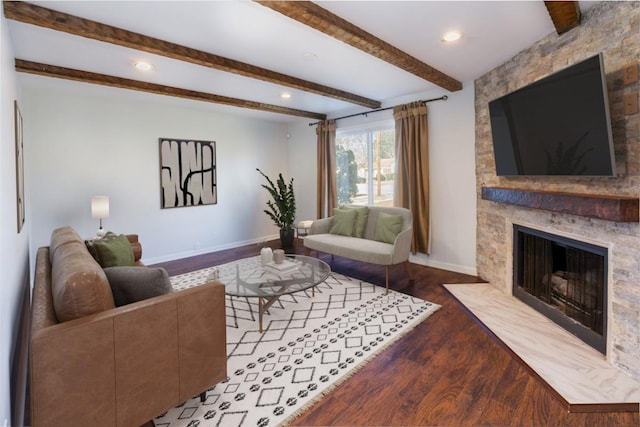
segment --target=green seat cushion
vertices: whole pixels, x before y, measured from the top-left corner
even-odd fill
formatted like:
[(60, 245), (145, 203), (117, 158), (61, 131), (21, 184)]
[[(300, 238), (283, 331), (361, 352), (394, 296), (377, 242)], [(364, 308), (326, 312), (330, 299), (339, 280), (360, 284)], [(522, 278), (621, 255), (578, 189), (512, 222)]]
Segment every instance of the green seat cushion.
[(93, 241), (93, 247), (97, 260), (103, 268), (117, 266), (131, 266), (134, 262), (134, 254), (130, 242), (124, 234), (118, 236), (100, 239)]
[(354, 228), (356, 216), (357, 214), (355, 210), (339, 209), (335, 208), (334, 213), (333, 224), (329, 232), (331, 234), (335, 234), (347, 236), (352, 236)]
[(376, 224), (374, 240), (386, 243), (393, 244), (397, 235), (402, 231), (403, 219), (401, 215), (393, 215), (383, 212), (379, 212)]
[(369, 210), (367, 206), (359, 206), (345, 205), (339, 209), (346, 210), (352, 210), (356, 211), (356, 216), (352, 236), (355, 237), (362, 238), (364, 234), (364, 230), (367, 222)]
[(150, 298), (170, 293), (172, 289), (168, 274), (163, 268), (154, 268), (138, 266), (120, 266), (103, 268), (112, 290), (114, 301), (116, 306), (120, 306), (144, 300)]

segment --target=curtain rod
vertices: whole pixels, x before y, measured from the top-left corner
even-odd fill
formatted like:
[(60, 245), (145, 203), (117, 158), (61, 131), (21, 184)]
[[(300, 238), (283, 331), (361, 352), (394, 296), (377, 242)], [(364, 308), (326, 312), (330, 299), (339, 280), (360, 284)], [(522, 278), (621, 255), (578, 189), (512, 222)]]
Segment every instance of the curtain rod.
[[(337, 120), (354, 117), (363, 115), (366, 116), (370, 113), (374, 113), (391, 109), (396, 107), (385, 107), (387, 108), (382, 108), (365, 112), (357, 113), (340, 117), (333, 119), (328, 120)], [(449, 98), (447, 95), (440, 96), (442, 97), (418, 101), (418, 102), (425, 103), (442, 100), (445, 101)], [(319, 122), (309, 123), (309, 127), (310, 126), (316, 125), (323, 122), (321, 121), (317, 121)]]

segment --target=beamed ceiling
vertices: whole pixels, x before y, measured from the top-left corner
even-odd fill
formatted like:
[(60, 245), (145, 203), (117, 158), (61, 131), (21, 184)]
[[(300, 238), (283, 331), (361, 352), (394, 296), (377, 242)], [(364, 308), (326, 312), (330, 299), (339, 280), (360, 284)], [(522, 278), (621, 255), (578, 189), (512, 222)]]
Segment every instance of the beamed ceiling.
[[(461, 90), (464, 82), (472, 81), (553, 31), (561, 34), (580, 24), (580, 4), (573, 2), (523, 2), (353, 1), (330, 2), (256, 1), (82, 1), (10, 2), (4, 1), (4, 15), (9, 21), (11, 43), (23, 84), (27, 86), (52, 85), (61, 80), (124, 89), (123, 96), (134, 91), (211, 103), (239, 114), (249, 110), (267, 119), (286, 121), (299, 117), (321, 120), (344, 113), (378, 108), (392, 100), (424, 93), (440, 96)], [(461, 31), (462, 39), (448, 44), (440, 39), (449, 30)], [(151, 70), (143, 72), (132, 67), (137, 60), (152, 64)]]

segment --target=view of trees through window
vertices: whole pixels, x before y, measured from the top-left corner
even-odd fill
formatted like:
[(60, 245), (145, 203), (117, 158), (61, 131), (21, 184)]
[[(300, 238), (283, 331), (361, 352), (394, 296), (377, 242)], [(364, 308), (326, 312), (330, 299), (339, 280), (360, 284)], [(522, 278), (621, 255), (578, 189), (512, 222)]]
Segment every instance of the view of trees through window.
[(346, 204), (392, 206), (395, 168), (395, 129), (391, 126), (378, 129), (360, 131), (338, 132), (336, 136), (336, 165), (338, 200), (339, 205)]

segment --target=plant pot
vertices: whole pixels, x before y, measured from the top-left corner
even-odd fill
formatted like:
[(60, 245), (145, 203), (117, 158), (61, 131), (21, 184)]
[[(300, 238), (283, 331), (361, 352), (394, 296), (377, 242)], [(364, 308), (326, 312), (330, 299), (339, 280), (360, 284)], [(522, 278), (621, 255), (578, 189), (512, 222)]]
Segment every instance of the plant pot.
[(292, 248), (293, 246), (294, 239), (295, 235), (295, 230), (292, 228), (281, 228), (280, 231), (280, 235), (281, 245), (283, 249), (288, 248)]

